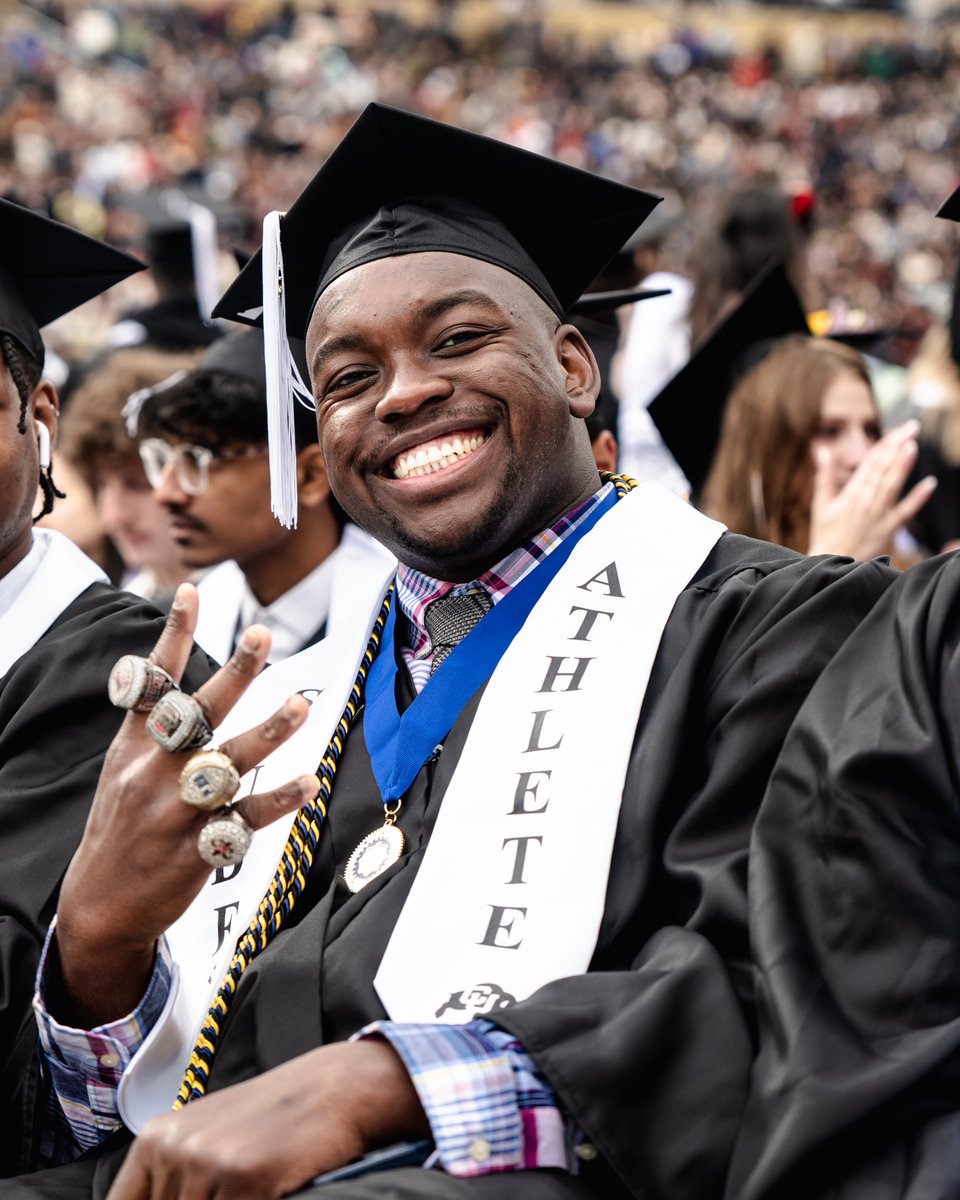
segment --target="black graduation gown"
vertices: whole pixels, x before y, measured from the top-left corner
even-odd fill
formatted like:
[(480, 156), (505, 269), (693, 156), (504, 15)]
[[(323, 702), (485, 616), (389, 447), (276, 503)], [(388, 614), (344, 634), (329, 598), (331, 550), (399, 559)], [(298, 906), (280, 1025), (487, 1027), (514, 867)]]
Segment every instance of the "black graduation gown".
[(732, 1175), (732, 1194), (745, 1200), (768, 1196), (841, 1200), (953, 1200), (960, 1195), (960, 557), (952, 556), (917, 565), (899, 579), (823, 674), (787, 739), (756, 828), (751, 884), (761, 1046)]
[[(86, 589), (63, 612), (39, 640), (0, 679), (0, 1023), (0, 1172), (15, 1170), (20, 1146), (18, 1127), (21, 1083), (30, 1075), (26, 1065), (34, 1054), (36, 1032), (30, 1005), (40, 948), (56, 906), (60, 881), (81, 836), (100, 771), (101, 760), (124, 715), (107, 701), (107, 679), (114, 662), (124, 653), (148, 654), (158, 637), (165, 619), (151, 604), (99, 582)], [(192, 691), (210, 674), (213, 665), (196, 648), (183, 681)]]
[[(725, 534), (693, 582), (680, 594), (661, 641), (636, 734), (615, 845), (604, 918), (589, 974), (554, 982), (495, 1018), (518, 1035), (535, 1058), (577, 1126), (600, 1152), (575, 1181), (540, 1172), (467, 1182), (407, 1169), (379, 1175), (372, 1181), (329, 1186), (328, 1196), (640, 1196), (665, 1200), (720, 1197), (746, 1094), (755, 1041), (746, 895), (747, 850), (754, 817), (786, 730), (814, 680), (894, 576), (879, 563), (809, 559), (740, 537)], [(310, 882), (289, 926), (246, 972), (225, 1027), (210, 1086), (226, 1087), (385, 1015), (371, 983), (463, 745), (477, 701), (475, 696), (452, 729), (439, 760), (424, 767), (405, 797), (400, 821), (411, 850), (392, 868), (354, 897), (334, 875), (361, 837), (382, 823), (382, 810), (359, 729), (350, 734)], [(104, 1196), (121, 1152), (107, 1151), (101, 1158), (0, 1185), (0, 1197), (89, 1195)], [(584, 838), (589, 836), (589, 809), (583, 809)]]

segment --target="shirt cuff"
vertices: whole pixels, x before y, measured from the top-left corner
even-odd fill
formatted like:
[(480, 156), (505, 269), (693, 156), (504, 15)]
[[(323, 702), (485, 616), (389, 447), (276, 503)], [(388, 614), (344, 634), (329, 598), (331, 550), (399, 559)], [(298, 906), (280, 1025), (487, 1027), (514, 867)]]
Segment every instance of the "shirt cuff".
[(550, 1168), (568, 1169), (566, 1129), (555, 1096), (520, 1043), (514, 1037), (484, 1019), (466, 1025), (373, 1023), (360, 1031), (355, 1037), (380, 1036), (390, 1043), (406, 1067), (428, 1119), (442, 1167), (451, 1175), (466, 1177), (523, 1169)]
[(95, 1146), (122, 1124), (118, 1114), (117, 1091), (122, 1074), (163, 1011), (171, 986), (171, 959), (165, 938), (159, 942), (150, 980), (141, 1001), (129, 1015), (87, 1031), (61, 1024), (51, 1017), (46, 1007), (47, 962), (55, 934), (55, 921), (47, 936), (39, 965), (33, 1005), (38, 1025), (42, 1057), (51, 1088), (77, 1146), (83, 1151)]

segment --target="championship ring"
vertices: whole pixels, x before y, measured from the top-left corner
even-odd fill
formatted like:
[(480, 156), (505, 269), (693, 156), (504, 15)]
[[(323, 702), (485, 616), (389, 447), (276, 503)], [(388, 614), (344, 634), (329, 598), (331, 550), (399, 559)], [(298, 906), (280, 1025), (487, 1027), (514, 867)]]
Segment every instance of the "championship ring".
[(160, 699), (146, 719), (146, 728), (151, 737), (164, 749), (172, 752), (199, 749), (206, 745), (212, 737), (212, 728), (200, 704), (193, 696), (178, 690), (169, 692)]
[(204, 750), (195, 754), (188, 760), (179, 777), (180, 796), (184, 803), (201, 810), (214, 811), (227, 805), (239, 789), (240, 776), (232, 760), (219, 750)]
[(202, 860), (212, 868), (226, 866), (241, 861), (249, 848), (253, 834), (253, 830), (236, 809), (227, 809), (208, 821), (198, 835), (197, 850)]
[(165, 670), (146, 658), (134, 655), (125, 655), (119, 659), (112, 669), (108, 681), (108, 694), (111, 704), (119, 708), (136, 712), (149, 712), (166, 693), (179, 689), (177, 683)]

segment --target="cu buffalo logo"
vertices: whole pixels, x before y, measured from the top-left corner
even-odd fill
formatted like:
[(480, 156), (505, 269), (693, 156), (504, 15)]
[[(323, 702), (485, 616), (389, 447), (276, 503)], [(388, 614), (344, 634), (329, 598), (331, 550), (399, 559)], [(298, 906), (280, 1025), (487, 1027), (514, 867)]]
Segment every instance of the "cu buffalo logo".
[(449, 1011), (461, 1012), (472, 1010), (470, 1016), (471, 1020), (509, 1006), (516, 1002), (516, 997), (505, 991), (496, 983), (485, 983), (451, 994), (448, 999), (434, 1014), (437, 1020)]

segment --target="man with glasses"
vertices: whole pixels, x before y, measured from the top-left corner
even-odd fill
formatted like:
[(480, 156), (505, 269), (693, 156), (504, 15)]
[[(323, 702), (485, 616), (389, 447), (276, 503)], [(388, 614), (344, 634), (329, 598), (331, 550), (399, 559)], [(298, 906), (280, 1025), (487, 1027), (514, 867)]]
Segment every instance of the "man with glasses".
[(135, 426), (145, 473), (169, 519), (182, 564), (190, 569), (214, 567), (200, 582), (201, 620), (196, 641), (221, 663), (229, 657), (243, 628), (252, 623), (266, 625), (272, 636), (271, 662), (284, 659), (332, 632), (352, 605), (354, 582), (361, 579), (368, 563), (381, 564), (389, 558), (379, 545), (346, 520), (329, 490), (312, 412), (298, 405), (294, 421), (299, 500), (296, 527), (287, 530), (277, 523), (270, 511), (263, 338), (259, 330), (239, 331), (215, 343), (189, 372), (178, 374), (131, 406), (130, 423)]

